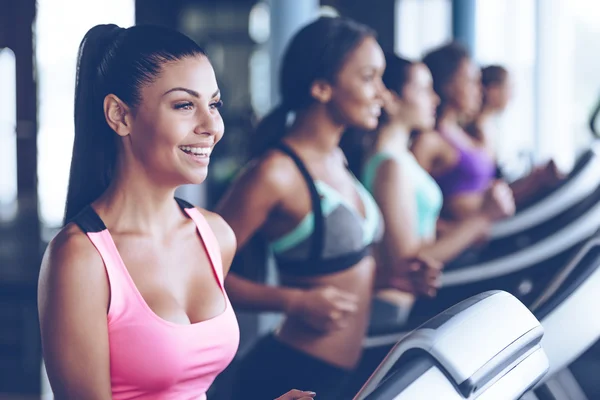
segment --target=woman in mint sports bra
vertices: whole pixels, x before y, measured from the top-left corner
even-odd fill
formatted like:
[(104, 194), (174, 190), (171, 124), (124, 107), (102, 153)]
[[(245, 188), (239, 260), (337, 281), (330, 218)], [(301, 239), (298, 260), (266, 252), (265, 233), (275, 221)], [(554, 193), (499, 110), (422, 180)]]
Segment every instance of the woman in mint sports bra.
[[(387, 98), (374, 143), (363, 167), (363, 181), (366, 187), (374, 196), (383, 214), (386, 230), (378, 254), (378, 267), (384, 280), (387, 276), (406, 277), (406, 287), (403, 293), (393, 289), (384, 289), (378, 292), (374, 306), (378, 308), (378, 301), (384, 301), (409, 309), (413, 299), (406, 294), (423, 295), (434, 295), (434, 287), (415, 287), (411, 284), (410, 273), (405, 261), (418, 256), (444, 263), (450, 260), (487, 234), (490, 223), (498, 211), (494, 203), (486, 205), (485, 211), (452, 226), (444, 236), (437, 237), (437, 225), (443, 202), (443, 194), (435, 180), (417, 162), (409, 149), (411, 131), (432, 129), (435, 122), (435, 111), (440, 98), (433, 91), (431, 74), (425, 64), (405, 60), (393, 54), (386, 54), (386, 69), (382, 80), (391, 93)], [(431, 276), (436, 276), (436, 270), (431, 270)]]
[[(49, 380), (56, 399), (175, 400), (202, 400), (217, 375), (227, 367), (237, 351), (239, 336), (237, 321), (224, 287), (224, 281), (236, 249), (235, 237), (230, 227), (217, 215), (174, 198), (176, 187), (185, 184), (200, 184), (206, 179), (211, 151), (223, 135), (224, 125), (218, 109), (222, 104), (213, 68), (202, 49), (190, 39), (176, 31), (152, 26), (121, 28), (115, 25), (98, 25), (87, 31), (79, 49), (75, 98), (75, 136), (64, 227), (50, 243), (43, 259), (39, 281), (38, 302), (43, 354)], [(315, 393), (291, 391), (279, 399), (310, 399)], [(281, 367), (287, 369), (294, 360), (283, 360)]]
[[(341, 389), (360, 357), (367, 326), (375, 268), (370, 246), (379, 240), (383, 229), (380, 213), (373, 199), (348, 170), (342, 153), (338, 146), (341, 136), (348, 125), (370, 130), (376, 128), (383, 103), (384, 87), (380, 79), (385, 67), (384, 55), (371, 30), (365, 26), (343, 18), (323, 18), (304, 26), (292, 39), (283, 57), (280, 79), (281, 104), (264, 117), (252, 138), (255, 147), (254, 159), (235, 181), (217, 208), (232, 227), (241, 247), (257, 232), (266, 237), (274, 254), (280, 278), (279, 286), (269, 286), (250, 281), (235, 273), (228, 275), (226, 286), (234, 304), (251, 310), (281, 312), (286, 316), (275, 332), (259, 340), (242, 360), (234, 383), (235, 399), (245, 399), (249, 392), (256, 399), (270, 399), (280, 389), (269, 387), (270, 382), (283, 386), (292, 384), (313, 389), (320, 398), (331, 400), (339, 398)], [(290, 126), (285, 125), (291, 112), (295, 116)], [(281, 367), (286, 360), (295, 360), (289, 366)]]
[(474, 64), (465, 48), (457, 43), (450, 43), (432, 51), (425, 56), (423, 61), (431, 72), (433, 79), (433, 87), (440, 100), (437, 112), (436, 130), (424, 131), (417, 136), (411, 149), (419, 163), (435, 178), (444, 196), (442, 214), (445, 218), (456, 221), (475, 215), (481, 211), (487, 195), (496, 199), (502, 205), (503, 213), (499, 217), (510, 216), (514, 211), (514, 202), (511, 191), (506, 183), (495, 180), (496, 167), (491, 146), (483, 137), (469, 135), (462, 127), (472, 120), (480, 109), (481, 101), (480, 75), (478, 67)]

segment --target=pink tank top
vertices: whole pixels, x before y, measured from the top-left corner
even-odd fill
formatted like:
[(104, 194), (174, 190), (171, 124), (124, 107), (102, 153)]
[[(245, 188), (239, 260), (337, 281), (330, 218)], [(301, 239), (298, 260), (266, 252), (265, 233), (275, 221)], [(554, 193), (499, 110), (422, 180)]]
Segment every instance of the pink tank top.
[(182, 208), (195, 223), (213, 268), (214, 274), (224, 296), (226, 305), (224, 312), (208, 320), (188, 325), (175, 324), (162, 319), (151, 310), (137, 289), (120, 256), (111, 235), (92, 207), (88, 207), (73, 220), (87, 235), (100, 254), (105, 264), (110, 286), (111, 300), (108, 315), (108, 326), (112, 396), (114, 400), (144, 399), (179, 400), (206, 400), (206, 392), (216, 378), (231, 362), (237, 350), (239, 342), (239, 327), (233, 310), (223, 286), (222, 261), (218, 242), (206, 220), (198, 210), (188, 203), (177, 199)]

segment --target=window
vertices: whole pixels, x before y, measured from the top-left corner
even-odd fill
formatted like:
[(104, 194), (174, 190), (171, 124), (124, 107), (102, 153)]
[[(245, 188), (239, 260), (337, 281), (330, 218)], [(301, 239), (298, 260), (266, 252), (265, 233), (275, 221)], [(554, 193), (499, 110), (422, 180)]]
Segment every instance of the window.
[(402, 57), (413, 59), (420, 59), (427, 51), (448, 41), (452, 38), (452, 9), (450, 0), (430, 0), (426, 1), (418, 0), (397, 0), (395, 7), (395, 52)]
[(16, 153), (16, 63), (15, 56), (12, 50), (7, 48), (0, 49), (0, 92), (0, 208), (0, 222), (11, 220), (16, 216), (17, 208), (17, 176)]
[(600, 99), (600, 38), (600, 3), (588, 0), (477, 0), (476, 41), (475, 58), (481, 64), (498, 63), (507, 66), (515, 81), (515, 97), (499, 123), (502, 131), (501, 139), (497, 143), (500, 153), (500, 161), (516, 169), (523, 168), (527, 160), (542, 162), (552, 157), (565, 172), (572, 167), (578, 154), (587, 149), (592, 139), (588, 125), (591, 112)]
[(582, 0), (573, 0), (566, 3), (571, 7), (572, 18), (571, 23), (574, 30), (570, 43), (573, 49), (573, 73), (574, 81), (572, 97), (573, 101), (573, 133), (575, 152), (580, 152), (588, 147), (592, 138), (588, 123), (594, 108), (600, 100), (600, 23), (600, 3), (596, 1)]
[(600, 17), (600, 3), (587, 0), (577, 0), (565, 2), (558, 0), (538, 1), (538, 56), (537, 97), (538, 103), (539, 147), (540, 157), (554, 157), (563, 169), (571, 168), (577, 155), (589, 145), (591, 137), (587, 124), (593, 107), (598, 100), (600, 93), (600, 61), (598, 57), (600, 50), (600, 27), (597, 22)]
[(499, 161), (507, 175), (515, 177), (526, 172), (530, 166), (536, 145), (536, 118), (535, 107), (536, 85), (535, 81), (536, 65), (536, 33), (535, 29), (536, 13), (535, 0), (476, 0), (476, 11), (475, 44), (473, 54), (475, 61), (482, 66), (498, 64), (508, 69), (514, 86), (514, 97), (502, 116), (497, 123), (501, 134), (493, 138)]
[(36, 42), (36, 58), (38, 75), (39, 111), (38, 154), (38, 190), (41, 222), (46, 227), (56, 227), (61, 225), (64, 211), (74, 132), (73, 111), (76, 58), (79, 44), (86, 31), (96, 24), (105, 23), (114, 23), (125, 28), (135, 23), (134, 0), (88, 0), (83, 2), (76, 0), (38, 0), (35, 38)]

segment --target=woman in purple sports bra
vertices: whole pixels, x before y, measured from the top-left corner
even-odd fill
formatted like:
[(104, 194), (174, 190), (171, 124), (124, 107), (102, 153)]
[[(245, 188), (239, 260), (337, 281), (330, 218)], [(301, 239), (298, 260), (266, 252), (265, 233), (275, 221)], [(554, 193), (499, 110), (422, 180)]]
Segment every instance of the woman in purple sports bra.
[(441, 189), (444, 197), (443, 217), (450, 220), (461, 220), (480, 212), (486, 200), (486, 196), (491, 196), (498, 202), (505, 215), (510, 217), (514, 212), (514, 202), (511, 190), (506, 184), (495, 180), (496, 166), (492, 150), (483, 136), (469, 135), (463, 128), (464, 124), (472, 119), (480, 109), (481, 104), (480, 71), (472, 61), (466, 49), (457, 43), (450, 43), (434, 50), (425, 56), (423, 61), (429, 68), (433, 76), (434, 90), (440, 98), (436, 131), (422, 132), (414, 140), (412, 150), (419, 163), (434, 177)]

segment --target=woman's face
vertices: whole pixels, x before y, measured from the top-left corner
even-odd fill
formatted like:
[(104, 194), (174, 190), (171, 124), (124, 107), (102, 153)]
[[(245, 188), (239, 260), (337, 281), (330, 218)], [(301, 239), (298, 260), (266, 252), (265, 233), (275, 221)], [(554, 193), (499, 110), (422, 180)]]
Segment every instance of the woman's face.
[(164, 64), (160, 75), (150, 84), (141, 89), (141, 101), (133, 114), (132, 132), (124, 138), (126, 154), (131, 153), (133, 162), (138, 163), (158, 182), (171, 185), (198, 184), (206, 179), (211, 152), (224, 133), (224, 124), (218, 108), (222, 105), (214, 71), (208, 59), (204, 56), (185, 58), (181, 60)]
[(433, 89), (433, 82), (431, 74), (428, 68), (422, 62), (409, 67), (408, 76), (408, 80), (398, 95), (392, 92), (395, 105), (392, 107), (394, 111), (394, 115), (390, 115), (391, 118), (407, 125), (410, 130), (426, 130), (433, 129), (435, 125), (436, 115), (436, 109), (439, 103), (439, 98), (435, 93)]
[(445, 88), (445, 93), (450, 105), (455, 108), (463, 115), (469, 117), (475, 116), (480, 111), (482, 100), (482, 94), (480, 76), (480, 70), (470, 59), (464, 59), (460, 64), (454, 76)]
[(485, 106), (499, 112), (505, 110), (508, 104), (512, 98), (513, 92), (513, 85), (511, 80), (508, 74), (503, 81), (491, 84), (485, 88)]
[(344, 125), (367, 130), (376, 129), (383, 104), (383, 97), (385, 90), (382, 80), (382, 76), (385, 68), (385, 58), (382, 49), (374, 38), (368, 37), (350, 54), (339, 72), (336, 80), (332, 87), (332, 96), (328, 104), (338, 121)]

